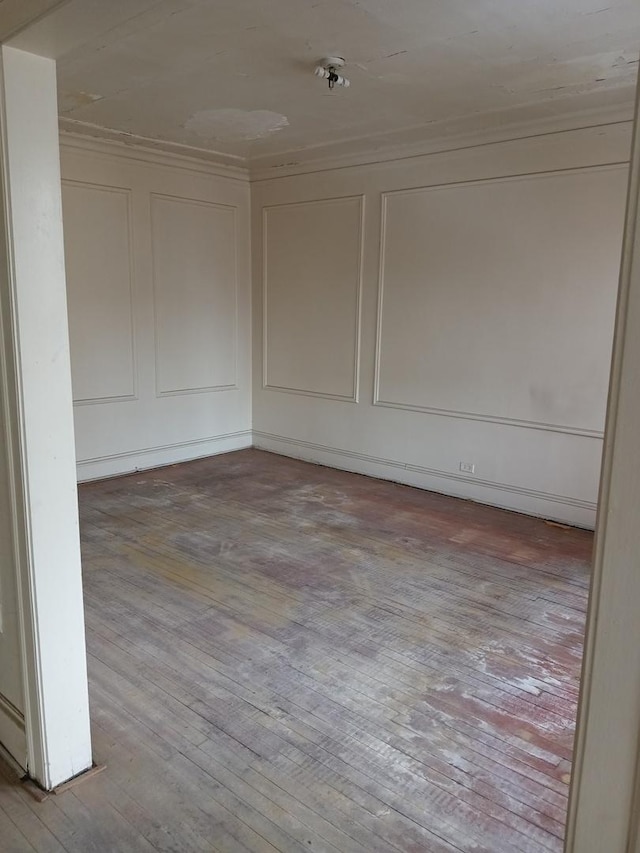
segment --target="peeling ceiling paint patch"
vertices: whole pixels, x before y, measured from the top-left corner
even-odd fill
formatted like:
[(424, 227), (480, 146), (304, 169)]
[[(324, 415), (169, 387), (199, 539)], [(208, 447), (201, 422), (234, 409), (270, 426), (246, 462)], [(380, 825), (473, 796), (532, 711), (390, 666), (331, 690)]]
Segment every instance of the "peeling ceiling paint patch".
[(63, 114), (71, 112), (76, 109), (89, 105), (98, 101), (103, 100), (104, 96), (99, 94), (95, 94), (83, 91), (62, 91), (59, 97), (59, 112)]
[(191, 116), (183, 125), (186, 130), (201, 138), (214, 139), (228, 142), (253, 140), (262, 138), (283, 129), (289, 125), (287, 117), (279, 113), (266, 110), (256, 110), (250, 111), (231, 108), (222, 108), (200, 111)]

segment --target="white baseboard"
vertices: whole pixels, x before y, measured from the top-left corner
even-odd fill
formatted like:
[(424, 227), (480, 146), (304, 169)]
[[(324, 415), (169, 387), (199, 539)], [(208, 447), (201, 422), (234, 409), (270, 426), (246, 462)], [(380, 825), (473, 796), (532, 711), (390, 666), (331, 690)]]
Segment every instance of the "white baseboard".
[(190, 441), (81, 460), (77, 461), (77, 478), (79, 482), (105, 478), (149, 469), (251, 447), (252, 443), (252, 430), (243, 430), (221, 435)]
[(421, 488), (547, 519), (551, 519), (589, 529), (594, 529), (597, 506), (595, 502), (480, 479), (379, 457), (258, 431), (253, 431), (253, 446), (283, 455)]
[(596, 502), (529, 489), (519, 486), (489, 481), (371, 455), (259, 431), (244, 430), (208, 438), (82, 460), (77, 463), (77, 475), (80, 482), (120, 475), (252, 447), (336, 468), (405, 484), (510, 510), (591, 529), (595, 526)]

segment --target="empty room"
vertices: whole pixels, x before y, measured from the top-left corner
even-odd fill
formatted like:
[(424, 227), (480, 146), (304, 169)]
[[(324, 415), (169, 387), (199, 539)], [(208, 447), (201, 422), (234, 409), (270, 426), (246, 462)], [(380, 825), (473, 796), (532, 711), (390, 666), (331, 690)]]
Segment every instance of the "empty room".
[(640, 274), (637, 262), (640, 142), (634, 133), (640, 16), (636, 2), (463, 0), (273, 0), (0, 0), (2, 204), (0, 310), (0, 848), (5, 853), (112, 851), (321, 851), (341, 853), (632, 853), (640, 852), (640, 525)]

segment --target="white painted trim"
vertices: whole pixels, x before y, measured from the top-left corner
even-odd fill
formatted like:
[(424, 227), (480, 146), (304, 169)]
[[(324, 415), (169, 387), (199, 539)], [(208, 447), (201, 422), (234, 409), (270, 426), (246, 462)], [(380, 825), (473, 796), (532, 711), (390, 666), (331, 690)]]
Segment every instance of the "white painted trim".
[(548, 119), (525, 122), (500, 123), (493, 127), (458, 133), (449, 133), (445, 131), (435, 134), (432, 128), (423, 128), (426, 134), (432, 134), (412, 144), (381, 146), (374, 151), (363, 149), (347, 153), (328, 154), (329, 145), (322, 152), (319, 148), (315, 157), (309, 149), (262, 158), (248, 163), (251, 183), (286, 177), (290, 177), (348, 168), (364, 167), (410, 161), (429, 155), (451, 153), (462, 150), (585, 130), (631, 125), (631, 109), (616, 107), (611, 109), (588, 111)]
[(227, 385), (220, 385), (197, 387), (189, 387), (162, 391), (156, 390), (156, 397), (161, 398), (188, 395), (212, 393), (216, 393), (226, 391), (238, 391), (240, 386), (236, 383)]
[(544, 422), (539, 422), (456, 410), (441, 409), (432, 407), (389, 402), (375, 399), (372, 405), (384, 408), (389, 408), (467, 420), (471, 420), (505, 425), (549, 432), (565, 434), (602, 440), (603, 436), (603, 431), (585, 429)]
[[(24, 685), (28, 773), (48, 790), (91, 766), (91, 751), (76, 487), (73, 481), (73, 424), (67, 326), (58, 141), (55, 123), (57, 115), (55, 62), (2, 45), (2, 146), (4, 236), (7, 240), (5, 266), (8, 316), (4, 343), (8, 360), (6, 392), (10, 402), (12, 457), (10, 480)], [(47, 282), (48, 303), (39, 303), (42, 280)], [(64, 691), (57, 687), (61, 677), (60, 660), (64, 660)], [(33, 198), (43, 205), (34, 211)], [(39, 133), (33, 135), (33, 125), (38, 123)], [(69, 607), (62, 611), (59, 600)]]
[[(266, 205), (262, 207), (262, 384), (263, 390), (272, 391), (353, 403), (358, 403), (360, 394), (360, 366), (362, 319), (362, 307), (366, 195), (361, 194)], [(285, 208), (320, 205), (356, 199), (360, 204), (359, 230), (358, 237), (359, 242), (354, 335), (353, 390), (352, 395), (341, 395), (291, 387), (268, 384), (268, 333), (267, 329), (268, 313), (267, 303), (268, 295), (267, 257), (268, 253), (267, 228), (267, 215), (270, 210)]]
[(105, 404), (137, 401), (139, 398), (136, 393), (135, 395), (120, 395), (90, 398), (74, 398), (73, 403), (74, 408), (79, 407)]
[[(25, 581), (28, 575), (28, 550), (26, 529), (22, 522), (25, 516), (26, 507), (22, 476), (23, 440), (20, 413), (20, 380), (16, 355), (17, 331), (15, 324), (15, 295), (12, 286), (4, 287), (4, 278), (13, 279), (15, 272), (11, 219), (11, 199), (9, 189), (9, 168), (7, 156), (6, 119), (2, 98), (0, 98), (0, 188), (3, 196), (0, 200), (0, 257), (7, 259), (0, 273), (3, 279), (0, 283), (0, 391), (5, 419), (3, 440), (10, 499), (12, 553), (15, 571), (19, 626), (21, 638), (21, 665), (24, 679), (28, 671), (28, 655), (36, 645), (26, 614), (29, 587)], [(13, 715), (3, 714), (8, 725), (6, 749), (0, 743), (0, 755), (9, 755), (10, 763), (19, 767), (21, 776), (28, 768), (28, 757), (34, 751), (34, 735), (24, 727), (21, 736)], [(33, 721), (29, 692), (25, 688), (25, 714)], [(0, 59), (0, 86), (3, 86), (3, 69)]]
[(262, 385), (263, 390), (295, 395), (330, 400), (347, 403), (359, 403), (358, 397), (351, 396), (332, 394), (291, 387), (272, 385)]
[[(102, 156), (123, 155), (144, 164), (178, 168), (243, 181), (263, 181), (281, 177), (315, 173), (330, 170), (410, 160), (432, 154), (452, 152), (464, 149), (576, 131), (632, 124), (631, 108), (621, 105), (574, 111), (558, 116), (530, 121), (496, 121), (494, 126), (458, 131), (454, 127), (463, 127), (466, 120), (404, 131), (394, 137), (396, 141), (376, 141), (376, 137), (342, 142), (337, 144), (278, 153), (251, 160), (246, 158), (158, 139), (151, 139), (64, 118), (60, 119), (61, 147)], [(402, 136), (415, 136), (419, 130), (422, 137), (410, 143), (402, 142)], [(357, 144), (358, 150), (344, 151)]]
[(513, 484), (505, 484), (418, 465), (293, 438), (254, 430), (253, 439), (256, 448), (310, 461), (337, 468), (393, 481), (540, 517), (549, 518), (592, 529), (594, 525), (596, 508), (595, 503), (577, 498), (529, 489)]
[(375, 351), (374, 360), (374, 387), (373, 406), (389, 408), (461, 419), (493, 423), (602, 440), (603, 431), (583, 428), (576, 426), (504, 417), (487, 413), (470, 412), (462, 410), (453, 410), (380, 399), (380, 382), (385, 276), (385, 261), (387, 218), (387, 202), (390, 197), (433, 192), (455, 188), (488, 185), (519, 181), (544, 179), (561, 175), (594, 173), (628, 168), (626, 163), (617, 162), (594, 166), (579, 167), (568, 169), (550, 170), (471, 180), (456, 181), (382, 192), (381, 197), (381, 210), (380, 233)]
[[(22, 438), (18, 399), (20, 384), (16, 361), (15, 346), (16, 331), (14, 321), (15, 307), (12, 289), (8, 287), (5, 300), (0, 292), (0, 392), (3, 398), (2, 408), (6, 415), (6, 422), (3, 435), (10, 500), (12, 552), (15, 569), (19, 625), (21, 637), (21, 665), (24, 679), (28, 670), (27, 647), (34, 639), (25, 615), (28, 597), (28, 590), (24, 580), (28, 573), (28, 550), (25, 527), (21, 523), (25, 513), (25, 497), (23, 493), (21, 476)], [(0, 184), (4, 185), (4, 199), (7, 210), (0, 208), (0, 223), (2, 230), (0, 237), (0, 251), (6, 258), (6, 266), (10, 276), (14, 275), (14, 264), (11, 231), (11, 207), (9, 194), (7, 190), (8, 172), (6, 156), (5, 120), (3, 111), (0, 117), (0, 133), (2, 137), (0, 161), (1, 176)], [(7, 750), (0, 743), (0, 754), (9, 753), (13, 763), (18, 763), (23, 774), (28, 765), (28, 756), (33, 753), (33, 737), (28, 738), (26, 728), (20, 737), (15, 725), (11, 725), (8, 715), (3, 715), (8, 718)], [(30, 709), (28, 690), (25, 690), (25, 713), (33, 719)], [(0, 85), (2, 80), (2, 68), (0, 62)], [(4, 268), (0, 275), (6, 275)]]
[[(220, 203), (207, 200), (156, 192), (149, 192), (149, 214), (151, 245), (151, 276), (153, 313), (155, 392), (156, 397), (160, 398), (165, 397), (233, 390), (238, 390), (240, 317), (239, 308), (238, 251), (238, 206)], [(159, 335), (157, 319), (156, 265), (155, 252), (156, 241), (154, 227), (154, 203), (156, 199), (168, 200), (180, 204), (231, 211), (233, 218), (234, 248), (234, 293), (235, 315), (234, 358), (234, 374), (236, 380), (232, 383), (219, 385), (161, 390), (158, 384), (159, 372)]]
[(115, 157), (124, 157), (143, 165), (177, 169), (197, 174), (224, 178), (245, 183), (249, 181), (249, 171), (241, 164), (236, 166), (222, 163), (216, 160), (215, 152), (201, 152), (207, 156), (198, 156), (199, 149), (194, 149), (187, 146), (177, 146), (157, 140), (148, 140), (126, 134), (118, 135), (114, 138), (108, 137), (98, 137), (68, 129), (66, 120), (62, 119), (60, 123), (60, 140), (61, 150), (108, 159)]
[(100, 479), (173, 464), (248, 448), (252, 446), (252, 430), (241, 430), (189, 441), (157, 446), (152, 448), (145, 448), (81, 460), (77, 462), (78, 482)]
[(133, 394), (102, 396), (91, 398), (73, 398), (73, 406), (92, 405), (102, 403), (125, 402), (138, 400), (138, 345), (136, 331), (137, 326), (135, 309), (136, 275), (134, 253), (133, 209), (132, 188), (70, 179), (61, 179), (61, 186), (88, 188), (100, 192), (124, 195), (126, 200), (128, 247), (129, 303), (129, 318), (131, 345), (131, 374), (133, 382)]
[(640, 529), (637, 518), (640, 499), (640, 85), (637, 96), (628, 198), (612, 364), (593, 567), (568, 817), (565, 853), (638, 853), (640, 817), (640, 622), (637, 611), (640, 600)]
[(28, 27), (41, 20), (57, 9), (67, 4), (70, 0), (0, 0), (2, 4), (2, 26), (0, 26), (0, 41), (5, 42), (19, 34)]

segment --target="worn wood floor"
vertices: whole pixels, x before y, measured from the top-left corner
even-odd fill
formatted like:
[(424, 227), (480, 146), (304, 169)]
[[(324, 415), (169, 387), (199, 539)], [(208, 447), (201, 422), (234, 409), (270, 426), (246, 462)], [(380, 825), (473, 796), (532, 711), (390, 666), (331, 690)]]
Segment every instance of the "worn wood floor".
[(562, 850), (592, 536), (583, 531), (561, 529), (530, 518), (251, 450), (88, 485), (80, 489), (94, 755), (106, 772), (40, 804), (7, 777), (0, 779), (0, 850), (5, 851), (176, 851), (329, 851), (343, 853), (506, 853)]

